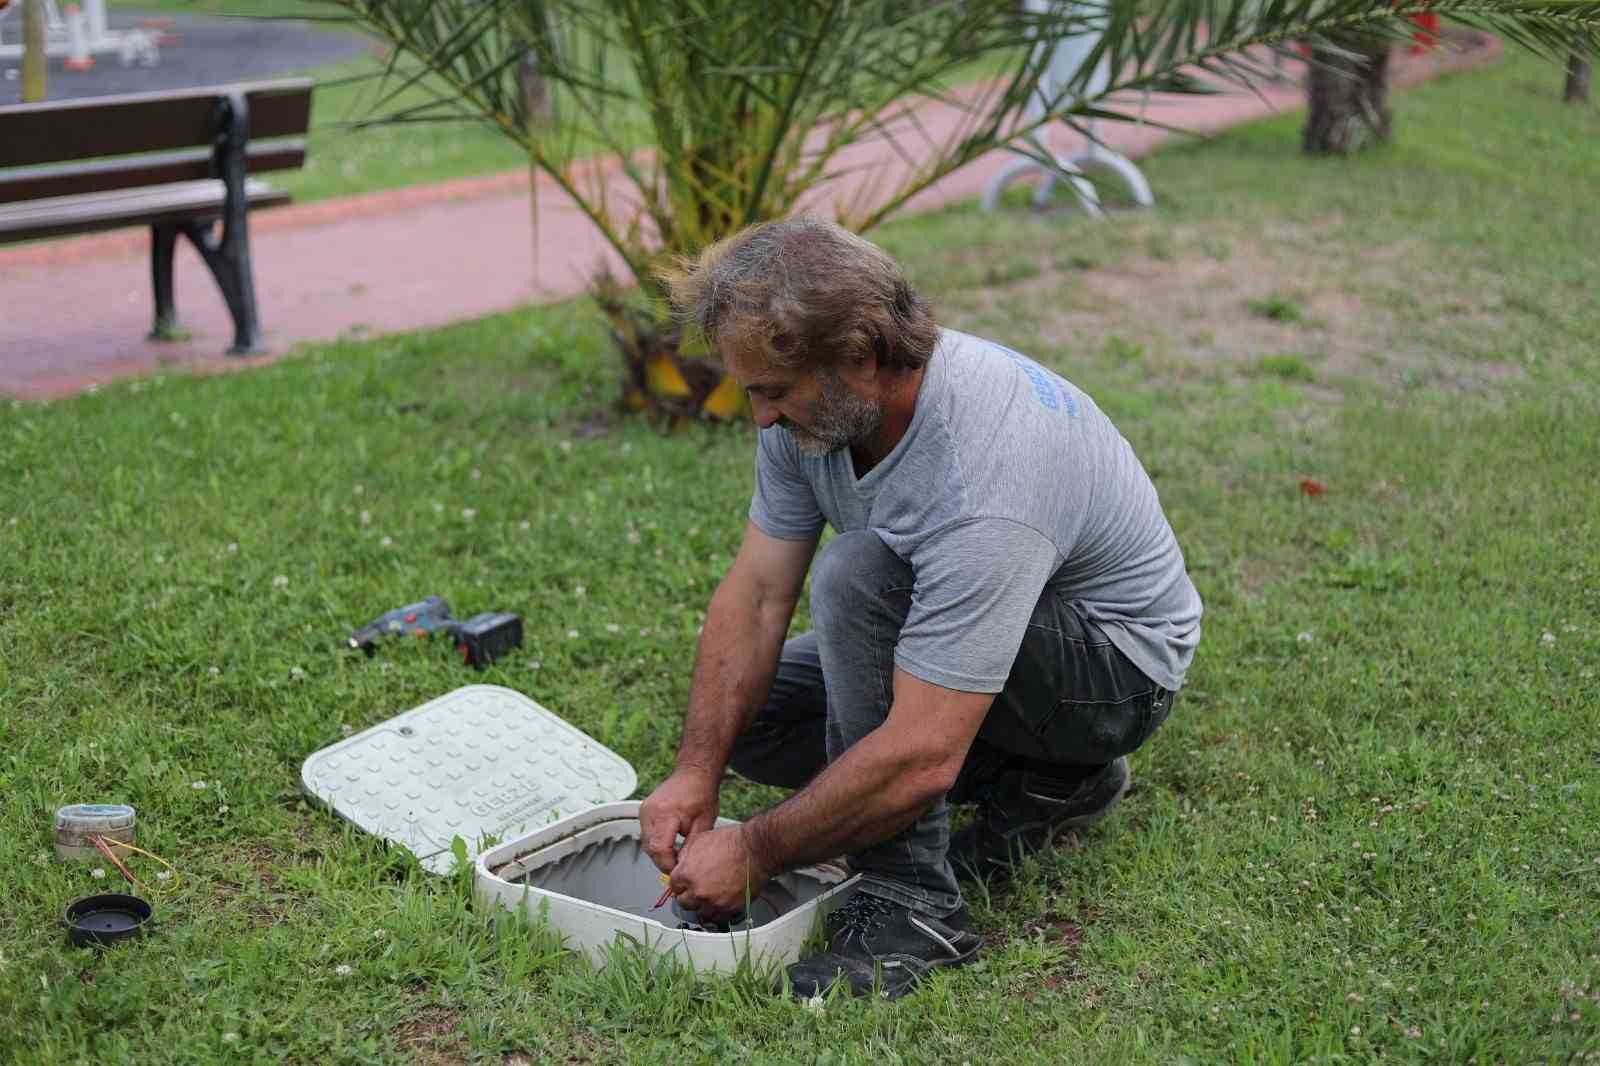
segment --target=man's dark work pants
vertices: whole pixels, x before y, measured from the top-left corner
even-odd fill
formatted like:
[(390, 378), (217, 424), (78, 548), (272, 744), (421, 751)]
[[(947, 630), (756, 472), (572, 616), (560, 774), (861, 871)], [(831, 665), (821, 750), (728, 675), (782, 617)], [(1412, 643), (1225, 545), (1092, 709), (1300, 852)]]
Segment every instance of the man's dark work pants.
[[(887, 719), (892, 700), (895, 646), (911, 605), (913, 571), (870, 530), (838, 535), (820, 554), (812, 570), (812, 632), (786, 642), (772, 690), (760, 714), (739, 740), (729, 764), (736, 772), (755, 782), (796, 789)], [(970, 801), (1009, 764), (1046, 772), (1056, 766), (1062, 779), (1085, 776), (1139, 747), (1167, 717), (1175, 695), (1151, 682), (1086, 619), (1080, 607), (1047, 589), (1036, 605), (1010, 675), (983, 724), (948, 800)], [(863, 874), (862, 890), (939, 918), (962, 903), (955, 875), (947, 857), (950, 821), (943, 799), (902, 832), (849, 857), (851, 868)]]

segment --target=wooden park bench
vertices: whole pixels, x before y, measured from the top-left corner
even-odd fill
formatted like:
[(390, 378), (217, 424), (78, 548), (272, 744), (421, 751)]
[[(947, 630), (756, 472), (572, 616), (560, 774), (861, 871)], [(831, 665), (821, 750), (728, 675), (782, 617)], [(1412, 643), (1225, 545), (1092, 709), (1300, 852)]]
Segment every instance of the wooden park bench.
[(151, 226), (155, 313), (152, 339), (179, 337), (173, 293), (173, 258), (179, 234), (193, 242), (220, 287), (236, 328), (230, 355), (260, 351), (260, 336), (250, 255), (248, 211), (290, 203), (291, 196), (247, 175), (303, 166), (313, 84), (307, 79), (289, 80), (0, 107), (0, 244), (143, 225)]

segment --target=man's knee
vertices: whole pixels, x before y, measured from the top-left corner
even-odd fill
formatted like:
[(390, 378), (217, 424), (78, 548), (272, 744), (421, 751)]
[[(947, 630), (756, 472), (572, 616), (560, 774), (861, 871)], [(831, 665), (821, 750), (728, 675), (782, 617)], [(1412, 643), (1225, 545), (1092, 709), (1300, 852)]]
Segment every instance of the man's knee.
[(912, 576), (909, 566), (873, 532), (863, 530), (840, 534), (821, 552), (812, 569), (811, 608), (813, 620), (820, 630), (839, 611), (854, 612), (883, 596), (884, 592), (899, 583), (909, 588)]

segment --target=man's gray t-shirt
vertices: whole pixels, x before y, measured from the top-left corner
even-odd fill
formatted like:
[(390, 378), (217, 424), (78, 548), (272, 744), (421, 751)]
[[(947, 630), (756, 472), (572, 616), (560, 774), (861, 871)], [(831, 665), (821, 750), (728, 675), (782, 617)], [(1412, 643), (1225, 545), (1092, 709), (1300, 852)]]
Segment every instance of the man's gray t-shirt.
[(913, 420), (894, 450), (863, 477), (857, 478), (848, 448), (819, 457), (803, 456), (786, 430), (776, 426), (760, 431), (750, 519), (764, 532), (779, 539), (808, 540), (829, 523), (838, 531), (872, 530), (916, 575), (911, 607), (896, 648), (896, 665), (922, 680), (958, 691), (997, 692), (1004, 687), (1034, 608), (1047, 586), (1065, 599), (1078, 602), (1113, 644), (1158, 686), (1177, 691), (1199, 640), (1201, 604), (1153, 485), (1129, 444), (1086, 394), (1038, 364), (998, 344), (944, 329), (919, 389)]

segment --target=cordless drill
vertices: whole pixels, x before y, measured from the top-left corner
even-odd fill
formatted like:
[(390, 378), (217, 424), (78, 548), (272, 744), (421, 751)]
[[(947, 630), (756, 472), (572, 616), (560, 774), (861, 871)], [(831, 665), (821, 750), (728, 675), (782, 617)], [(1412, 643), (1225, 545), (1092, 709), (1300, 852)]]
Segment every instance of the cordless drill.
[(445, 632), (451, 636), (465, 664), (480, 670), (522, 643), (522, 623), (519, 616), (506, 612), (481, 613), (463, 621), (453, 619), (447, 602), (440, 597), (431, 596), (422, 601), (387, 612), (353, 632), (348, 639), (349, 648), (363, 651), (370, 657), (375, 654), (377, 641), (387, 637), (407, 635), (424, 639), (436, 632)]

